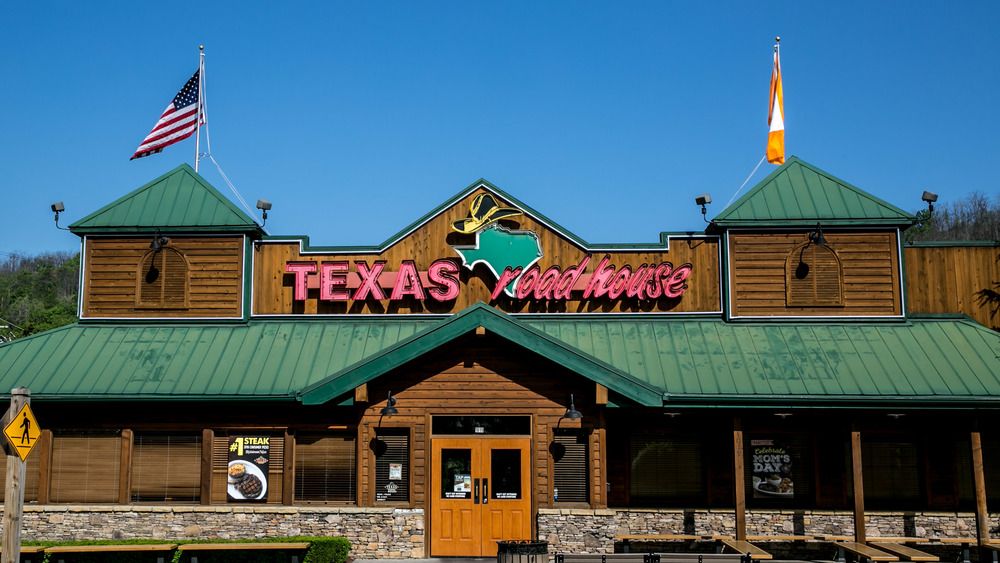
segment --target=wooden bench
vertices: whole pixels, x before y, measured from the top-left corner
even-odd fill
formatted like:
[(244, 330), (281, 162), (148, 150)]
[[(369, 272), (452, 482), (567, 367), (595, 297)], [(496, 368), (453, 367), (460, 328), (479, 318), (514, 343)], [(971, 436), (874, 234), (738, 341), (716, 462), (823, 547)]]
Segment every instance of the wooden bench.
[(555, 563), (605, 563), (609, 562), (616, 563), (653, 563), (653, 556), (656, 554), (628, 553), (594, 554), (580, 554), (558, 553), (555, 556)]
[(878, 541), (868, 541), (869, 545), (881, 550), (915, 562), (936, 562), (940, 560), (939, 557), (893, 541), (881, 541), (881, 537)]
[(720, 547), (719, 552), (721, 553), (724, 548), (728, 548), (737, 553), (751, 555), (754, 560), (771, 560), (773, 557), (770, 553), (747, 541), (725, 538), (718, 540)]
[(694, 552), (676, 553), (645, 553), (577, 554), (559, 553), (555, 554), (555, 563), (705, 563), (751, 563), (752, 559), (750, 555), (735, 553), (698, 553)]
[[(228, 542), (226, 543), (199, 543), (183, 544), (176, 547), (180, 551), (201, 551), (224, 550), (269, 550), (302, 551), (308, 549), (311, 543), (307, 542), (257, 542), (253, 543), (245, 542)], [(297, 554), (291, 554), (290, 559), (291, 563), (299, 563), (299, 558)], [(197, 556), (191, 556), (190, 563), (197, 563)]]
[(860, 561), (881, 562), (895, 561), (899, 560), (898, 556), (879, 550), (859, 542), (847, 541), (840, 541), (832, 543), (837, 547), (837, 553), (835, 561), (842, 563), (846, 561), (844, 553), (848, 552), (852, 554)]
[[(54, 546), (45, 548), (41, 548), (47, 554), (54, 554), (50, 559), (56, 563), (64, 563), (65, 559), (59, 554), (86, 553), (125, 552), (174, 551), (178, 544), (111, 544), (109, 545), (76, 545)], [(167, 557), (157, 557), (157, 563), (164, 563)]]
[(721, 536), (711, 535), (670, 534), (652, 534), (648, 535), (636, 534), (628, 534), (624, 535), (615, 535), (613, 540), (622, 542), (623, 552), (628, 553), (630, 549), (630, 541), (650, 542), (652, 543), (659, 542), (684, 541), (701, 541), (721, 539)]
[[(43, 546), (28, 546), (22, 545), (20, 548), (21, 557), (20, 558), (21, 563), (32, 563), (35, 561), (40, 561), (44, 555), (41, 555), (36, 558), (31, 557), (31, 555), (44, 553), (45, 547)], [(2, 553), (2, 549), (0, 549), (0, 553)], [(24, 556), (28, 554), (28, 558)]]

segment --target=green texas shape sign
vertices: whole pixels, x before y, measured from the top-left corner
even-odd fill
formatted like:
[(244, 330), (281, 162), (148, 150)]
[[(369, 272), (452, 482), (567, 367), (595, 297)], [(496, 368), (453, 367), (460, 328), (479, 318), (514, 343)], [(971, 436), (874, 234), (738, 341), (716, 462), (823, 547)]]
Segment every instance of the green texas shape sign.
[[(472, 270), (476, 264), (484, 263), (498, 280), (498, 288), (503, 285), (503, 291), (512, 297), (516, 297), (516, 287), (522, 273), (525, 272), (543, 256), (537, 234), (532, 231), (509, 230), (496, 223), (490, 223), (489, 225), (476, 231), (476, 244), (471, 246), (452, 246), (462, 259), (464, 266)], [(494, 291), (494, 296), (499, 292)]]

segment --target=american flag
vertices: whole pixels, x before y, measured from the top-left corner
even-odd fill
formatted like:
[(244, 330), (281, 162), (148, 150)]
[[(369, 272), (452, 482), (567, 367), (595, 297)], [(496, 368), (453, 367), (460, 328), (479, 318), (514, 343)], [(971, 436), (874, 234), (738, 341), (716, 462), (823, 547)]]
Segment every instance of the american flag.
[[(200, 68), (187, 82), (167, 107), (151, 131), (142, 142), (130, 160), (145, 157), (162, 151), (165, 147), (190, 137), (195, 131), (198, 125), (196, 115), (198, 111), (199, 85)], [(204, 113), (200, 119), (204, 124)]]

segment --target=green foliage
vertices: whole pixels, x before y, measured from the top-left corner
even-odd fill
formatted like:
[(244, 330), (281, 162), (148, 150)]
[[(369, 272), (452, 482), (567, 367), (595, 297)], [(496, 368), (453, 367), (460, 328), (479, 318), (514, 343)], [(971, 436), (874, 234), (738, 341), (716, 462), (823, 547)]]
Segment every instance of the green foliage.
[(0, 339), (25, 336), (75, 322), (77, 318), (77, 297), (79, 289), (79, 278), (80, 256), (62, 252), (28, 256), (13, 254), (0, 263), (0, 326), (7, 325), (11, 328), (0, 330)]
[(1000, 194), (991, 199), (977, 191), (963, 199), (948, 204), (936, 205), (932, 213), (927, 208), (916, 212), (917, 223), (905, 231), (903, 237), (906, 242), (931, 241), (1000, 241)]

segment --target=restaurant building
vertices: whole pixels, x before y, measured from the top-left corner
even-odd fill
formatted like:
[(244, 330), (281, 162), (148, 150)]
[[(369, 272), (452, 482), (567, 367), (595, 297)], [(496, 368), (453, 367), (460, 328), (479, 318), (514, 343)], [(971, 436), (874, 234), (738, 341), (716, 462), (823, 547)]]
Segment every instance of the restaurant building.
[[(270, 236), (185, 164), (70, 225), (82, 241), (79, 323), (0, 345), (0, 389), (28, 388), (42, 435), (28, 459), (23, 539), (156, 538), (169, 539), (315, 535), (347, 536), (355, 557), (490, 556), (500, 539), (546, 539), (551, 551), (606, 552), (619, 549), (624, 535), (927, 537), (999, 537), (1000, 468), (1000, 322), (997, 318), (1000, 256), (995, 243), (905, 244), (901, 234), (915, 216), (793, 157), (697, 232), (663, 233), (655, 243), (593, 245), (527, 204), (481, 179), (380, 244), (366, 247), (316, 246), (306, 236)], [(617, 220), (606, 208), (595, 210), (595, 220)]]

